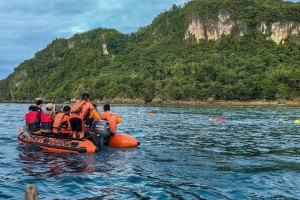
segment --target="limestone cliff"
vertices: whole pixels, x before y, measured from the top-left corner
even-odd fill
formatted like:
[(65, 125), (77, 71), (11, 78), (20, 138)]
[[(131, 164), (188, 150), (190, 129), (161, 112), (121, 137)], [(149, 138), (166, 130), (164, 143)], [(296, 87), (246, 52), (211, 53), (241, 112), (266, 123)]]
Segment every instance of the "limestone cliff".
[(211, 40), (217, 40), (223, 35), (229, 35), (231, 32), (232, 27), (236, 25), (234, 21), (230, 19), (230, 15), (228, 13), (222, 12), (224, 13), (219, 13), (218, 17), (218, 21), (213, 20), (209, 20), (205, 22), (204, 21), (200, 21), (200, 19), (193, 19), (189, 25), (185, 35), (185, 39), (187, 39), (192, 36), (193, 36), (198, 40), (202, 39)]
[[(238, 21), (231, 19), (230, 14), (223, 11), (218, 14), (218, 20), (212, 20), (212, 19), (204, 21), (195, 18), (191, 20), (186, 31), (184, 38), (187, 39), (193, 37), (198, 41), (202, 39), (208, 40), (212, 40), (216, 41), (223, 35), (227, 35), (231, 34), (233, 27), (237, 26), (239, 31), (239, 35), (243, 36), (247, 30), (247, 25)], [(300, 24), (293, 22), (276, 22), (267, 24), (266, 22), (262, 22), (257, 28), (264, 34), (265, 34), (267, 39), (272, 40), (277, 44), (284, 43), (290, 37), (295, 43), (300, 43)]]
[(109, 53), (107, 48), (107, 44), (102, 44), (102, 51), (104, 55), (108, 55)]
[[(266, 25), (266, 22), (262, 22), (260, 27), (259, 30), (263, 31), (264, 34), (267, 35), (267, 39), (272, 40), (277, 44), (284, 43), (288, 38), (297, 39), (297, 36), (300, 36), (300, 25), (299, 23), (291, 22), (277, 22)], [(298, 43), (300, 42), (296, 40), (295, 42)]]

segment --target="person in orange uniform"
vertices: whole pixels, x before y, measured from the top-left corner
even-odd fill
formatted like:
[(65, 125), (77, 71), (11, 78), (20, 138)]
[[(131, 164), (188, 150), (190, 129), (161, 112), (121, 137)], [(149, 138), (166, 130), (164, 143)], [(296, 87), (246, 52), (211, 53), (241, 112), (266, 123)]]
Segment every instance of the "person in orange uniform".
[(85, 121), (89, 116), (90, 112), (92, 112), (96, 120), (100, 120), (101, 119), (98, 113), (92, 104), (90, 103), (89, 94), (85, 93), (82, 96), (82, 100), (75, 103), (74, 104), (71, 109), (70, 122), (73, 134), (73, 138), (77, 138), (80, 139), (84, 137), (84, 131), (85, 125), (84, 127)]
[(29, 112), (25, 115), (26, 122), (26, 126), (29, 131), (33, 134), (40, 134), (40, 122), (38, 118), (38, 112), (36, 111), (36, 107), (33, 105), (32, 104), (29, 108)]
[(107, 120), (109, 124), (110, 130), (110, 132), (113, 136), (116, 132), (117, 124), (121, 122), (121, 117), (120, 115), (116, 115), (110, 111), (110, 105), (108, 104), (106, 104), (103, 106), (104, 112), (101, 116), (102, 121), (103, 120)]
[(64, 106), (63, 111), (58, 113), (57, 114), (54, 119), (53, 128), (53, 132), (55, 136), (60, 137), (70, 137), (72, 134), (70, 123), (70, 110), (71, 110), (70, 106)]

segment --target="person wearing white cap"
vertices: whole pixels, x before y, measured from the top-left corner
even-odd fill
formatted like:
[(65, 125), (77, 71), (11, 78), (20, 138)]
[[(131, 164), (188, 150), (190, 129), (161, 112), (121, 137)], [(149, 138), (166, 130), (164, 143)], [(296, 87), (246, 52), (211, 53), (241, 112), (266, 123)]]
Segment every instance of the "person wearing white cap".
[(50, 103), (49, 102), (46, 106), (46, 110), (41, 112), (41, 133), (47, 135), (52, 134), (53, 122), (55, 116), (54, 109), (54, 104)]

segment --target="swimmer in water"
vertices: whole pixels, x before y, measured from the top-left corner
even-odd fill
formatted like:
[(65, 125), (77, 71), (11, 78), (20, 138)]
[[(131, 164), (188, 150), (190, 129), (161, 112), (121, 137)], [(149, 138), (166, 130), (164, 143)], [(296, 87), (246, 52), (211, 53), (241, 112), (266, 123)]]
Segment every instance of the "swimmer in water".
[(224, 123), (228, 122), (228, 120), (221, 118), (222, 119), (218, 118), (211, 118), (209, 119), (210, 121), (215, 123), (216, 122), (220, 122)]
[(148, 116), (153, 116), (153, 114), (150, 110), (150, 112), (148, 112)]
[(212, 122), (219, 122), (220, 119), (218, 118), (209, 118), (209, 121)]

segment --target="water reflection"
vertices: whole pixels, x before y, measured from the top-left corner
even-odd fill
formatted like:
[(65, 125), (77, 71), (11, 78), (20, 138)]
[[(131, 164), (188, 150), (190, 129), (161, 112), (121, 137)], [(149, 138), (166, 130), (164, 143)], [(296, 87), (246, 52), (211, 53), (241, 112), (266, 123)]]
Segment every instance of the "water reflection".
[(73, 155), (70, 154), (52, 153), (40, 151), (34, 152), (34, 149), (24, 148), (23, 147), (23, 151), (19, 155), (20, 160), (23, 164), (22, 171), (26, 172), (27, 175), (47, 178), (48, 177), (58, 176), (58, 175), (72, 171), (77, 172), (84, 172), (85, 170), (89, 171), (90, 170), (85, 168), (93, 168), (93, 165), (89, 165), (84, 162), (87, 160), (74, 159)]
[(44, 151), (39, 148), (35, 147), (21, 146), (23, 147), (19, 147), (19, 157), (22, 163), (22, 169), (27, 175), (31, 176), (44, 177), (44, 178), (58, 176), (62, 174), (70, 173), (74, 173), (78, 174), (83, 173), (103, 173), (110, 174), (113, 170), (118, 169), (122, 169), (123, 172), (127, 170), (130, 166), (130, 162), (127, 161), (131, 160), (135, 155), (135, 148), (127, 149), (111, 149), (107, 148), (98, 154), (80, 154), (76, 155), (67, 153), (56, 153)]

